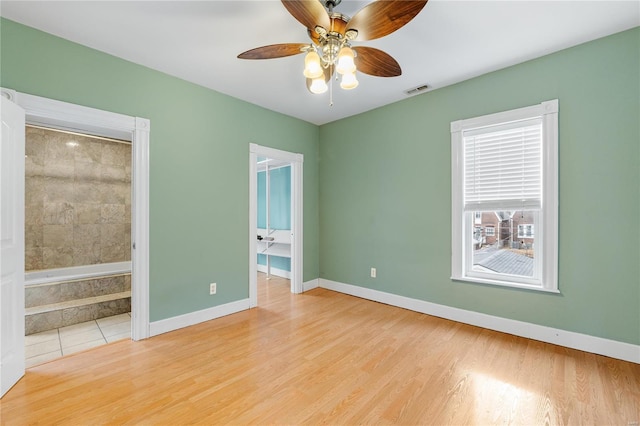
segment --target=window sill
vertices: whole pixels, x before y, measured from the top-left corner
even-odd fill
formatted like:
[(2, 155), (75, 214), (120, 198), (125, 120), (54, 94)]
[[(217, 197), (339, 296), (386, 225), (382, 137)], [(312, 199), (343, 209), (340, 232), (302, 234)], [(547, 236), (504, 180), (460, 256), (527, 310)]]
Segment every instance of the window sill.
[(546, 288), (539, 286), (524, 284), (511, 282), (496, 280), (472, 277), (451, 277), (451, 281), (459, 281), (472, 283), (479, 284), (484, 284), (496, 286), (501, 287), (516, 288), (520, 289), (536, 291), (548, 293), (560, 294), (560, 291), (558, 289), (554, 289)]

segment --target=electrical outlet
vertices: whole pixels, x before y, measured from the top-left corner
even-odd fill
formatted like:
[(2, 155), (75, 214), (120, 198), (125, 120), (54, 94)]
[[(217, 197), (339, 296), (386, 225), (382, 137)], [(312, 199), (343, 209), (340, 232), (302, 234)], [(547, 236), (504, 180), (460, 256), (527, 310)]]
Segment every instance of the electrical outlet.
[(212, 295), (216, 294), (217, 288), (217, 284), (215, 283), (210, 283), (210, 295)]
[(376, 268), (371, 268), (370, 274), (371, 278), (376, 278), (377, 274)]

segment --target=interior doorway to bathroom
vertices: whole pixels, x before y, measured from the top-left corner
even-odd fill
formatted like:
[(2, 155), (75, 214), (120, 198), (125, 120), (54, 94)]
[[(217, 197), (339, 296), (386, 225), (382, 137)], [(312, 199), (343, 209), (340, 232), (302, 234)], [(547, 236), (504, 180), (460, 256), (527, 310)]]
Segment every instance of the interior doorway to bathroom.
[(249, 240), (250, 252), (250, 277), (249, 290), (251, 307), (259, 305), (258, 294), (265, 295), (264, 290), (270, 285), (289, 286), (291, 293), (302, 293), (302, 169), (303, 155), (250, 144), (250, 236)]
[[(3, 379), (2, 394), (24, 375), (25, 363), (25, 312), (24, 263), (25, 240), (24, 232), (12, 232), (13, 229), (25, 229), (25, 190), (24, 186), (25, 124), (117, 140), (130, 141), (132, 150), (131, 175), (131, 282), (131, 339), (138, 340), (149, 337), (149, 147), (150, 120), (124, 115), (22, 93), (1, 87), (2, 100), (3, 144), (2, 167), (3, 183), (10, 182), (3, 177), (11, 177), (16, 186), (3, 185), (2, 209), (3, 215), (2, 238), (11, 244), (11, 257), (3, 255), (3, 271), (7, 270), (10, 263), (19, 266), (10, 278), (6, 273), (2, 277), (3, 294), (10, 296), (0, 299), (3, 314), (0, 318), (1, 338), (1, 352), (0, 375)], [(14, 169), (20, 172), (9, 175)], [(12, 163), (21, 166), (11, 167)], [(10, 365), (8, 361), (17, 361)]]
[(269, 289), (274, 286), (290, 286), (291, 272), (291, 243), (292, 235), (291, 218), (292, 208), (291, 185), (292, 166), (290, 162), (272, 158), (257, 156), (257, 236), (258, 304), (270, 296)]
[(116, 139), (42, 126), (27, 125), (25, 131), (25, 360), (27, 368), (65, 355), (122, 339), (131, 339), (131, 182), (132, 158), (131, 140)]

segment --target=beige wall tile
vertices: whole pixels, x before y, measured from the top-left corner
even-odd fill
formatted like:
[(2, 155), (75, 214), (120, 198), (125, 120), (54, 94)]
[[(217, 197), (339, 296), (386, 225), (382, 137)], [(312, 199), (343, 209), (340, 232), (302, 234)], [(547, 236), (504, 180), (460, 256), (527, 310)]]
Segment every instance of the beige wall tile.
[(54, 311), (33, 315), (29, 315), (25, 317), (25, 334), (28, 335), (61, 327), (63, 322), (62, 319), (62, 311)]
[(73, 224), (75, 217), (75, 208), (71, 203), (65, 202), (63, 203), (44, 203), (43, 222), (44, 225), (61, 224)]
[(109, 182), (125, 182), (125, 170), (124, 166), (120, 166), (104, 165), (101, 170), (102, 172), (101, 177), (102, 181)]
[(102, 247), (101, 254), (101, 258), (104, 263), (115, 262), (119, 262), (127, 260), (125, 257), (125, 245), (111, 245)]
[[(62, 312), (62, 320), (64, 326), (69, 325), (76, 324), (96, 319), (97, 309), (95, 305), (85, 305), (83, 306), (64, 309)], [(63, 333), (61, 336), (61, 340), (64, 348), (65, 341)], [(98, 333), (100, 333), (98, 329)]]
[(75, 135), (58, 132), (48, 132), (45, 138), (45, 153), (44, 162), (45, 166), (49, 163), (54, 163), (59, 161), (66, 162), (73, 162), (75, 158), (75, 153), (74, 146), (67, 145), (68, 142), (74, 142)]
[(125, 260), (130, 260), (131, 243), (131, 224), (125, 224), (125, 235), (124, 239), (125, 255)]
[(25, 288), (25, 307), (28, 308), (47, 304), (56, 303), (61, 301), (61, 289), (60, 285), (39, 285), (35, 286), (29, 286)]
[(59, 248), (55, 248), (43, 247), (43, 269), (53, 269), (57, 268), (74, 266), (73, 263), (73, 248), (69, 247)]
[(100, 140), (89, 136), (73, 135), (51, 130), (27, 128), (26, 154), (30, 172), (25, 179), (25, 236), (26, 240), (25, 259), (27, 270), (46, 269), (126, 260), (130, 260), (130, 228), (131, 218), (130, 195), (130, 177), (127, 183), (127, 170), (131, 169), (131, 145)]
[(44, 209), (42, 204), (38, 205), (25, 205), (25, 224), (30, 225), (38, 226), (42, 226), (43, 224)]
[(100, 163), (84, 162), (76, 160), (75, 165), (75, 182), (85, 182), (89, 183), (99, 181), (102, 175), (102, 167), (103, 167)]
[(125, 218), (125, 223), (131, 223), (132, 213), (131, 204), (129, 203), (125, 203), (125, 210), (124, 214)]
[(43, 248), (38, 247), (36, 248), (25, 248), (25, 271), (31, 271), (40, 270), (44, 269)]
[(102, 184), (96, 181), (76, 181), (74, 187), (74, 191), (71, 197), (75, 203), (102, 203), (102, 193), (101, 186)]
[(39, 164), (35, 161), (33, 157), (26, 155), (25, 158), (25, 176), (30, 177), (40, 177), (44, 176), (44, 164)]
[(125, 223), (125, 204), (101, 204), (101, 223), (106, 223), (121, 224)]
[(74, 152), (75, 156), (75, 160), (78, 162), (93, 163), (101, 163), (102, 153), (102, 143), (97, 141), (93, 141), (89, 138), (83, 138), (77, 142), (79, 143)]
[(38, 225), (25, 225), (25, 248), (41, 248), (43, 245), (43, 227)]
[(119, 182), (103, 182), (100, 187), (100, 202), (106, 204), (125, 204), (127, 197), (126, 195), (129, 191), (125, 183)]
[(45, 192), (45, 178), (40, 176), (26, 176), (25, 183), (25, 205), (43, 205)]
[(83, 280), (81, 281), (77, 281), (62, 283), (59, 285), (60, 289), (60, 301), (67, 301), (72, 300), (89, 298), (95, 296), (95, 280)]
[(76, 216), (75, 224), (96, 224), (100, 223), (101, 217), (101, 205), (96, 203), (74, 203), (75, 210)]
[(53, 159), (45, 158), (44, 170), (43, 171), (45, 176), (55, 178), (60, 180), (60, 184), (68, 184), (72, 183), (75, 178), (75, 164), (74, 160)]
[(70, 224), (66, 225), (49, 225), (45, 224), (43, 227), (43, 243), (44, 247), (71, 247), (73, 244), (73, 225)]
[(44, 179), (44, 192), (43, 203), (61, 203), (73, 201), (74, 189), (73, 179), (60, 179), (53, 177), (46, 176)]
[(123, 275), (118, 276), (106, 277), (94, 280), (94, 295), (97, 296), (115, 293), (125, 292), (125, 280)]
[(114, 300), (97, 304), (96, 311), (97, 318), (101, 318), (121, 314), (126, 313), (131, 311), (131, 301), (130, 297), (127, 298)]
[(73, 245), (78, 246), (90, 246), (96, 243), (100, 246), (101, 230), (101, 225), (97, 224), (79, 224), (73, 226)]
[(101, 243), (103, 247), (115, 245), (122, 244), (124, 237), (124, 224), (101, 224)]
[(90, 265), (103, 263), (102, 258), (101, 252), (102, 248), (98, 237), (98, 240), (88, 243), (88, 245), (86, 241), (82, 241), (82, 245), (74, 245), (73, 250), (73, 266), (86, 265)]
[(124, 167), (125, 163), (125, 150), (121, 148), (125, 145), (124, 144), (105, 142), (102, 147), (102, 164), (109, 165)]

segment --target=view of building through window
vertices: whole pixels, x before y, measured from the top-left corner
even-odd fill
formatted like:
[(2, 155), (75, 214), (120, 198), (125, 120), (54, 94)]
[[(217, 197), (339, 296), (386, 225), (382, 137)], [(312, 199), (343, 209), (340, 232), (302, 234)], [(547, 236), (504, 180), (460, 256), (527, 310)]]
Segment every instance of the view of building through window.
[(532, 277), (534, 269), (535, 212), (530, 210), (521, 211), (496, 211), (474, 212), (473, 217), (472, 259), (473, 270), (478, 271)]

